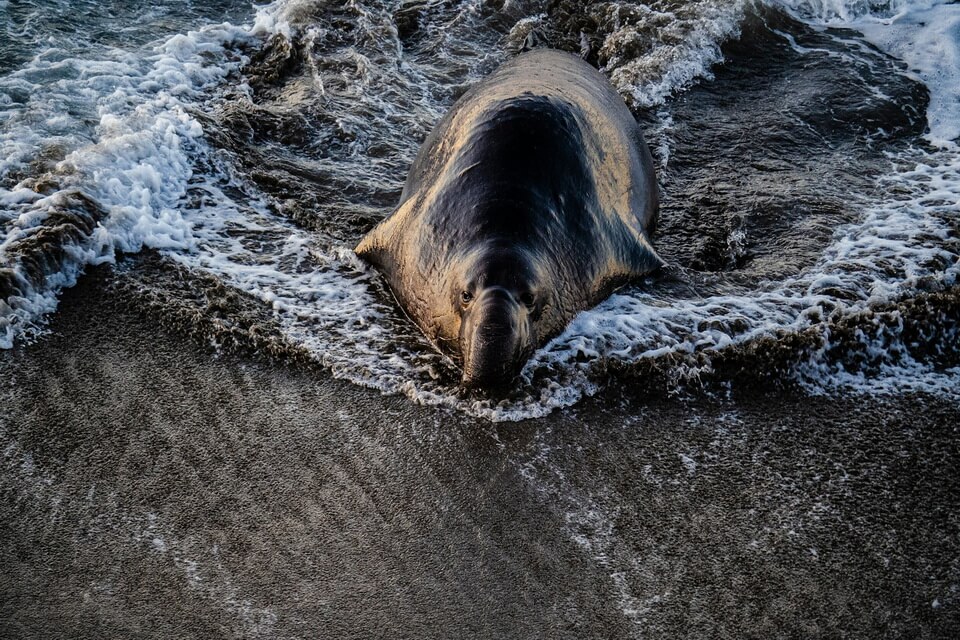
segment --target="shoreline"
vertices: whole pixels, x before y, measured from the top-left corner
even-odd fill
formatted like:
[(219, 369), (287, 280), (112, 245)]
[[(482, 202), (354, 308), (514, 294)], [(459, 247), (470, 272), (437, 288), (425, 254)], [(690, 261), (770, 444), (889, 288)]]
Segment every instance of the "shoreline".
[(708, 637), (741, 636), (950, 637), (960, 625), (960, 470), (960, 407), (946, 400), (920, 395), (881, 399), (739, 392), (733, 399), (630, 397), (625, 384), (542, 419), (495, 424), (359, 387), (283, 360), (215, 352), (121, 295), (110, 269), (97, 269), (64, 295), (48, 332), (34, 343), (0, 354), (0, 437), (3, 441), (2, 517), (0, 637), (279, 637)]

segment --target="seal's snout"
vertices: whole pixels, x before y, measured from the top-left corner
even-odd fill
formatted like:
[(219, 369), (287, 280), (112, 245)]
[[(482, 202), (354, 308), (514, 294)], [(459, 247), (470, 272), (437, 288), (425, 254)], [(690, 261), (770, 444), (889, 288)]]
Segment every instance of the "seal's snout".
[(474, 301), (463, 319), (461, 330), (461, 344), (463, 356), (463, 372), (462, 385), (467, 388), (500, 389), (510, 384), (520, 371), (531, 346), (530, 323), (526, 308), (506, 289), (495, 287), (483, 291)]

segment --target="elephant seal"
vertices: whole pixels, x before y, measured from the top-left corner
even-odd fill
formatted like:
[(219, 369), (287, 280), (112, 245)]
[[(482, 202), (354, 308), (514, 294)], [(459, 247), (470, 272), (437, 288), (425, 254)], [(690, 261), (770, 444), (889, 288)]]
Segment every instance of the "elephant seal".
[(466, 92), (430, 133), (412, 165), (396, 211), (361, 239), (355, 253), (385, 274), (399, 303), (434, 345), (461, 365), (463, 387), (499, 388), (512, 381), (536, 348), (561, 332), (578, 312), (599, 303), (618, 287), (663, 265), (647, 238), (658, 211), (658, 190), (651, 157), (635, 119), (606, 78), (579, 58), (561, 51), (540, 49), (519, 55)]

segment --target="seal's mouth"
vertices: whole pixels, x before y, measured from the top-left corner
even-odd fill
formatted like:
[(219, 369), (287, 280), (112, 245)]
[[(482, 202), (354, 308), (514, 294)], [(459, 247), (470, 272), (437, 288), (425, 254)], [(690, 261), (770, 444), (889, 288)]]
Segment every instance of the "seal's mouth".
[(461, 348), (463, 356), (463, 375), (461, 381), (463, 387), (473, 389), (501, 390), (509, 386), (516, 378), (530, 354), (531, 336), (530, 318), (526, 307), (504, 288), (496, 287), (482, 291), (464, 315), (461, 327)]

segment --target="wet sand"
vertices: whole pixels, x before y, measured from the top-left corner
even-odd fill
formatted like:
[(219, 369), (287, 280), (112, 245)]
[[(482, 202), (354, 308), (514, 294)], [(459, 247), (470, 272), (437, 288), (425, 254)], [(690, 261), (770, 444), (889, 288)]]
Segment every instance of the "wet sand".
[(952, 638), (960, 631), (960, 406), (933, 398), (813, 398), (766, 391), (736, 392), (730, 398), (633, 396), (626, 384), (540, 421), (495, 425), (363, 389), (294, 363), (216, 351), (179, 331), (110, 284), (117, 276), (101, 268), (65, 294), (50, 333), (31, 346), (0, 353), (0, 445), (4, 452), (0, 499), (0, 634), (5, 638), (728, 638), (751, 637)]

